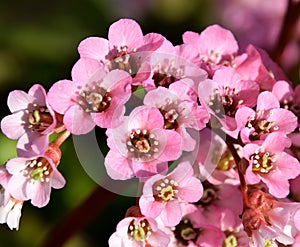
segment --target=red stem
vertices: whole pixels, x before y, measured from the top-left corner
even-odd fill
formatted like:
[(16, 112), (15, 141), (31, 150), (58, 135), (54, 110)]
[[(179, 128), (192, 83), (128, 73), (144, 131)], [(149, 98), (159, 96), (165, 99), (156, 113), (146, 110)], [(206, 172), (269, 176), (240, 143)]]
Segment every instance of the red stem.
[(246, 160), (245, 159), (241, 159), (237, 152), (236, 147), (235, 149), (234, 145), (236, 142), (236, 140), (230, 136), (227, 135), (226, 138), (226, 143), (234, 159), (238, 169), (237, 168), (240, 182), (240, 186), (243, 196), (243, 200), (244, 208), (247, 207), (248, 203), (248, 189), (244, 174), (245, 174), (245, 168), (248, 164)]
[(68, 131), (66, 129), (62, 134), (55, 139), (52, 143), (56, 144), (58, 147), (72, 134)]
[(106, 190), (99, 186), (93, 191), (89, 197), (85, 200), (77, 207), (70, 212), (49, 232), (44, 241), (43, 247), (58, 247), (62, 246), (69, 238), (78, 232), (86, 226), (90, 221), (94, 219), (96, 215), (106, 207), (116, 196), (115, 194), (111, 192)]

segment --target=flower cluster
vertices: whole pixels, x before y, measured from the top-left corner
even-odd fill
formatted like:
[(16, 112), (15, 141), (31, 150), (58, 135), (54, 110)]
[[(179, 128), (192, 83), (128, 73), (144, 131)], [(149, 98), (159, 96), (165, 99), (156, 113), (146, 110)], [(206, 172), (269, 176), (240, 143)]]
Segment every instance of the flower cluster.
[[(136, 204), (127, 211), (126, 217), (120, 222), (109, 240), (110, 247), (125, 247), (129, 246), (144, 247), (206, 246), (215, 247), (296, 245), (300, 235), (300, 204), (296, 201), (297, 189), (300, 171), (299, 155), (300, 141), (300, 86), (294, 88), (283, 72), (262, 49), (249, 45), (244, 52), (240, 52), (238, 44), (231, 32), (218, 25), (209, 26), (200, 33), (188, 31), (183, 34), (183, 43), (175, 46), (162, 35), (155, 33), (143, 34), (139, 24), (130, 19), (121, 19), (110, 26), (107, 39), (100, 37), (88, 37), (78, 45), (79, 59), (72, 68), (70, 80), (65, 79), (54, 83), (47, 93), (41, 85), (33, 85), (28, 93), (16, 90), (8, 95), (8, 106), (12, 113), (1, 120), (1, 130), (10, 139), (18, 139), (17, 149), (18, 157), (7, 161), (0, 169), (0, 223), (7, 223), (10, 228), (18, 228), (23, 201), (31, 200), (32, 206), (43, 207), (49, 202), (51, 187), (58, 189), (64, 187), (65, 181), (57, 168), (61, 157), (60, 145), (71, 135), (85, 135), (96, 127), (106, 129), (106, 141), (109, 148), (103, 164), (109, 177), (115, 180), (138, 179), (142, 189)], [(49, 143), (49, 137), (52, 133), (58, 137)]]

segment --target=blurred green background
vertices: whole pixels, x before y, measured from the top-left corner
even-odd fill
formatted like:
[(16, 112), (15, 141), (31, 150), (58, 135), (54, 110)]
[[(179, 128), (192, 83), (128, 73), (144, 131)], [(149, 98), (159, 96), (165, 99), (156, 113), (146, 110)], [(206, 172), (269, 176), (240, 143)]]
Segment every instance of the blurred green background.
[[(144, 33), (155, 32), (160, 33), (175, 44), (180, 44), (182, 33), (189, 30), (200, 32), (208, 25), (216, 23), (226, 26), (221, 15), (223, 6), (216, 0), (147, 0), (143, 1), (135, 0), (126, 1), (118, 0), (87, 0), (83, 1), (75, 0), (71, 1), (61, 0), (44, 1), (30, 0), (24, 1), (16, 0), (0, 1), (0, 56), (1, 118), (9, 113), (6, 103), (8, 93), (12, 90), (19, 89), (27, 91), (35, 83), (41, 83), (47, 90), (55, 82), (61, 79), (70, 78), (70, 70), (79, 57), (77, 47), (80, 41), (89, 36), (97, 36), (107, 38), (107, 34), (110, 24), (122, 17), (133, 18), (139, 22)], [(10, 231), (6, 225), (0, 225), (0, 246), (40, 246), (48, 231), (68, 212), (79, 204), (92, 192), (96, 185), (83, 169), (78, 161), (72, 143), (71, 139), (62, 145), (63, 156), (61, 162), (60, 169), (67, 181), (65, 189), (52, 191), (50, 203), (44, 208), (40, 209), (34, 207), (29, 203), (25, 203), (23, 208), (19, 231)], [(84, 229), (65, 244), (66, 247), (74, 247), (107, 246), (108, 237), (115, 231), (116, 224), (123, 218), (127, 208), (135, 203), (135, 198), (116, 196), (100, 214)], [(8, 139), (0, 133), (0, 162), (4, 163), (7, 159), (15, 156), (15, 148), (16, 142)], [(299, 61), (288, 69), (289, 78), (299, 82), (298, 72)], [(232, 30), (234, 34), (239, 34), (240, 29)], [(233, 5), (235, 1), (231, 1)]]

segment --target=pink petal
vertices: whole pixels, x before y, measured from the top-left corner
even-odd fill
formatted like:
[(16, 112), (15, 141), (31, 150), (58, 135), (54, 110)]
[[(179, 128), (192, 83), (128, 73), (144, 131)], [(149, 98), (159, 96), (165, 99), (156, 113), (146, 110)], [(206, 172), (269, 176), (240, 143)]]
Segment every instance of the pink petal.
[(163, 149), (161, 150), (162, 152), (158, 159), (161, 161), (168, 161), (175, 160), (179, 158), (182, 152), (182, 142), (181, 137), (176, 131), (170, 130), (165, 130), (164, 132), (166, 143)]
[(78, 60), (73, 67), (72, 70), (71, 75), (72, 73), (72, 80), (77, 83), (81, 85), (85, 85), (95, 73), (97, 70), (102, 69), (104, 70), (104, 67), (101, 67), (100, 63), (97, 60), (88, 58), (82, 58)]
[(125, 92), (130, 95), (131, 93), (131, 86), (132, 78), (128, 72), (121, 70), (117, 69), (112, 71), (111, 71), (103, 78), (103, 82), (100, 84), (105, 88), (109, 89), (116, 88), (120, 88), (120, 92), (121, 91)]
[(291, 86), (288, 82), (284, 81), (277, 81), (274, 85), (272, 91), (272, 93), (276, 96), (279, 101), (280, 99), (280, 101), (287, 98), (291, 95), (292, 95), (293, 90)]
[(160, 230), (158, 230), (151, 234), (151, 235), (148, 240), (148, 241), (151, 246), (160, 247), (164, 247), (168, 246), (168, 245), (170, 241), (170, 237), (164, 232)]
[(95, 124), (91, 115), (82, 110), (81, 106), (75, 105), (73, 106), (67, 110), (64, 116), (63, 121), (67, 129), (73, 134), (78, 135), (85, 134), (91, 131), (95, 126)]
[(161, 219), (165, 226), (169, 227), (176, 226), (180, 221), (182, 217), (182, 215), (181, 208), (179, 203), (175, 201), (168, 201), (161, 213), (160, 215)]
[(236, 121), (237, 125), (237, 128), (241, 130), (241, 129), (245, 127), (250, 118), (250, 117), (254, 117), (256, 116), (256, 112), (252, 109), (248, 107), (243, 107), (239, 109), (238, 109), (235, 116)]
[(143, 34), (141, 29), (138, 23), (133, 20), (129, 19), (120, 19), (119, 21), (115, 22), (111, 25), (109, 29), (108, 36), (110, 48), (111, 49), (115, 47), (126, 46), (131, 50), (140, 47), (143, 41)]
[(284, 109), (278, 108), (280, 109), (273, 109), (270, 114), (272, 115), (268, 118), (269, 123), (270, 122), (275, 122), (275, 126), (278, 126), (280, 131), (285, 133), (288, 134), (294, 131), (298, 124), (298, 120), (297, 118), (291, 111)]
[(29, 181), (27, 184), (26, 191), (29, 199), (30, 197), (31, 201), (31, 204), (35, 206), (40, 208), (45, 206), (49, 203), (50, 199), (50, 194), (51, 190), (50, 183), (44, 182), (43, 183), (38, 181)]
[(248, 183), (250, 184), (254, 184), (259, 183), (261, 179), (260, 176), (257, 175), (253, 173), (252, 169), (252, 165), (249, 165), (246, 171), (246, 178)]
[(2, 131), (8, 138), (13, 139), (17, 139), (25, 133), (24, 125), (25, 123), (22, 119), (24, 115), (24, 112), (20, 111), (13, 114), (9, 115), (5, 117), (1, 120), (1, 129)]
[(64, 187), (66, 182), (64, 178), (60, 172), (56, 169), (52, 171), (51, 180), (50, 178), (51, 183), (51, 187), (55, 188), (56, 189), (60, 189)]
[(143, 39), (144, 43), (137, 51), (140, 52), (149, 51), (153, 51), (157, 49), (161, 46), (165, 39), (161, 34), (153, 33), (148, 33), (150, 34), (146, 34)]
[(106, 170), (108, 174), (112, 179), (121, 180), (125, 180), (133, 177), (134, 175), (130, 164), (126, 157), (122, 156), (117, 152), (110, 150), (107, 155), (106, 155), (104, 164), (106, 168)]
[(279, 102), (275, 95), (270, 92), (266, 91), (265, 91), (261, 93), (260, 93), (258, 97), (257, 104), (257, 111), (263, 110), (265, 111), (270, 110), (275, 108), (279, 108), (280, 106)]
[(74, 103), (73, 97), (74, 99), (76, 95), (76, 85), (74, 82), (67, 80), (61, 80), (63, 81), (59, 81), (54, 84), (53, 84), (48, 93), (47, 98), (48, 101), (51, 107), (57, 112), (61, 114), (64, 114), (68, 108), (75, 104)]
[(164, 121), (162, 116), (160, 112), (157, 108), (153, 107), (144, 106), (141, 106), (137, 107), (130, 113), (128, 127), (129, 130), (144, 129), (149, 130), (157, 128), (162, 129), (164, 125)]
[(44, 87), (38, 84), (33, 85), (30, 89), (29, 88), (28, 94), (34, 96), (35, 98), (35, 102), (33, 102), (39, 105), (45, 106), (46, 104), (45, 98), (46, 96), (46, 92), (44, 88), (42, 88)]
[(15, 112), (21, 110), (27, 109), (29, 104), (33, 103), (35, 101), (35, 97), (32, 96), (28, 94), (23, 91), (19, 90), (15, 90), (11, 92), (10, 92), (8, 96), (7, 103), (9, 108), (11, 112)]
[(15, 174), (20, 172), (26, 168), (27, 166), (26, 162), (28, 161), (28, 158), (18, 157), (16, 158), (14, 158), (7, 161), (6, 165), (7, 171), (11, 174)]
[(47, 149), (49, 140), (48, 139), (49, 135), (40, 135), (39, 133), (31, 132), (26, 135), (21, 136), (17, 144), (17, 152), (19, 156), (24, 157), (30, 157), (41, 154), (42, 153)]
[(78, 47), (78, 51), (80, 55), (81, 58), (91, 58), (99, 61), (103, 61), (105, 60), (105, 56), (109, 53), (108, 40), (104, 39), (105, 38), (93, 37), (89, 37), (80, 42), (80, 43)]
[(197, 39), (198, 40), (200, 35), (198, 33), (191, 31), (187, 31), (183, 33), (182, 38), (184, 43), (187, 44), (195, 45), (197, 43)]
[(143, 215), (148, 217), (155, 218), (159, 216), (162, 211), (164, 207), (161, 203), (154, 200), (153, 196), (148, 196), (142, 195), (139, 201), (139, 205), (142, 213)]
[(13, 175), (8, 182), (6, 190), (11, 194), (11, 196), (18, 200), (22, 200), (24, 201), (29, 199), (29, 198), (26, 192), (26, 188), (27, 180), (24, 176), (17, 174), (15, 175)]
[(178, 197), (187, 202), (196, 202), (200, 200), (203, 194), (203, 187), (199, 179), (195, 178), (196, 177), (191, 177), (189, 181), (189, 182), (184, 185), (181, 185), (180, 183), (178, 190)]
[(274, 163), (274, 167), (278, 167), (285, 179), (292, 179), (297, 177), (300, 173), (300, 164), (298, 160), (292, 156), (287, 153), (283, 152), (281, 153), (276, 155), (275, 161)]
[(231, 55), (237, 53), (238, 49), (238, 45), (233, 35), (230, 31), (225, 29), (218, 25), (211, 25), (201, 32), (200, 36), (198, 40), (198, 44), (200, 51), (204, 52), (209, 53), (210, 50), (214, 50), (214, 52), (219, 53), (222, 55)]
[(268, 151), (274, 154), (280, 152), (284, 151), (283, 150), (291, 145), (291, 141), (283, 133), (279, 132), (275, 132), (270, 134), (269, 134), (264, 141), (262, 146)]
[(271, 172), (265, 176), (261, 176), (262, 181), (266, 184), (269, 189), (269, 193), (274, 196), (278, 198), (282, 198), (286, 197), (289, 193), (290, 189), (289, 190), (290, 186), (288, 181), (285, 177), (283, 173), (282, 175), (281, 172), (275, 170), (271, 170), (273, 171)]

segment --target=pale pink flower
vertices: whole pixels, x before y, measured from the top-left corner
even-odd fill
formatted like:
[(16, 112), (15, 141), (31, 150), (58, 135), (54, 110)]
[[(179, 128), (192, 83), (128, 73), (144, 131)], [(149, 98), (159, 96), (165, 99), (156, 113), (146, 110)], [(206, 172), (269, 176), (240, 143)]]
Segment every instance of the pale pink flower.
[(255, 142), (256, 143), (261, 143), (270, 133), (279, 132), (286, 134), (289, 134), (294, 131), (297, 126), (297, 118), (294, 113), (286, 109), (281, 108), (278, 100), (275, 95), (270, 92), (266, 91), (259, 94), (257, 101), (256, 111), (248, 107), (243, 107), (239, 109), (236, 113), (236, 118), (237, 126), (240, 131), (241, 140), (245, 143)]
[(271, 91), (273, 86), (277, 80), (285, 80), (287, 79), (281, 68), (274, 62), (271, 59), (267, 53), (263, 50), (253, 46), (254, 45), (249, 45), (246, 49), (245, 53), (242, 54), (238, 60), (235, 65), (235, 70), (246, 80), (252, 80), (257, 82), (262, 90), (266, 90)]
[(148, 247), (152, 246), (159, 247), (167, 247), (170, 240), (170, 237), (162, 230), (161, 230), (159, 225), (154, 219), (146, 217), (127, 217), (118, 223), (117, 227), (116, 232), (112, 234), (109, 240), (109, 247)]
[(65, 180), (61, 174), (56, 168), (60, 160), (61, 153), (57, 146), (49, 144), (48, 148), (43, 155), (28, 157), (18, 157), (7, 161), (6, 166), (5, 176), (1, 176), (0, 182), (6, 191), (14, 198), (21, 201), (31, 200), (31, 203), (35, 206), (42, 207), (49, 203), (50, 197), (51, 187), (58, 189), (62, 188), (65, 184)]
[(64, 115), (63, 121), (67, 129), (73, 134), (85, 134), (92, 130), (97, 125), (103, 128), (108, 128), (113, 127), (112, 122), (117, 125), (117, 122), (125, 112), (125, 102), (130, 98), (131, 92), (131, 77), (127, 72), (120, 70), (114, 70), (108, 73), (104, 69), (96, 60), (85, 58), (81, 58), (74, 66), (72, 70), (72, 81), (68, 80), (62, 80), (54, 84), (50, 89), (48, 93), (49, 104), (58, 112)]
[(197, 88), (199, 83), (207, 77), (207, 73), (203, 70), (199, 68), (199, 55), (196, 49), (191, 45), (184, 44), (176, 46), (173, 46), (171, 42), (166, 39), (161, 47), (150, 55), (146, 63), (149, 63), (149, 67), (151, 72), (150, 77), (142, 83), (142, 84), (146, 90), (150, 90), (156, 88), (160, 86), (168, 88), (171, 84), (177, 81), (181, 80), (185, 83), (190, 85), (191, 89), (197, 92)]
[(30, 152), (36, 154), (44, 152), (47, 147), (49, 134), (53, 132), (57, 123), (56, 117), (54, 112), (47, 102), (45, 89), (40, 84), (35, 84), (29, 89), (28, 93), (20, 90), (15, 90), (9, 93), (8, 100), (8, 106), (12, 114), (3, 118), (1, 122), (1, 130), (8, 138), (15, 139), (19, 139), (18, 141), (17, 148), (20, 155), (24, 155)]
[(183, 40), (184, 44), (190, 44), (196, 48), (200, 56), (201, 64), (201, 68), (205, 69), (208, 73), (211, 78), (215, 71), (225, 66), (232, 66), (234, 63), (234, 59), (237, 54), (238, 50), (238, 44), (235, 38), (232, 33), (228, 30), (216, 24), (210, 26), (205, 29), (199, 34), (194, 32), (188, 31), (183, 34)]
[(255, 184), (261, 181), (265, 183), (269, 190), (269, 193), (273, 195), (278, 198), (286, 197), (289, 193), (289, 189), (290, 185), (288, 180), (295, 178), (300, 174), (300, 164), (298, 160), (290, 155), (283, 150), (290, 146), (290, 140), (283, 134), (279, 132), (269, 134), (264, 141), (260, 146), (256, 144), (248, 144), (244, 146), (243, 151), (243, 156), (249, 161), (249, 165), (246, 171), (246, 179), (249, 184)]
[(182, 152), (182, 140), (180, 134), (173, 130), (168, 130), (164, 128), (164, 120), (160, 112), (157, 108), (148, 106), (141, 106), (135, 108), (128, 117), (125, 117), (124, 123), (119, 127), (112, 129), (108, 129), (106, 133), (108, 137), (107, 143), (110, 149), (105, 158), (105, 164), (108, 175), (114, 179), (127, 179), (135, 176), (139, 178), (148, 177), (167, 170), (167, 162), (177, 160), (180, 156)]
[(108, 32), (108, 40), (100, 37), (91, 37), (87, 38), (80, 43), (78, 49), (81, 58), (91, 58), (96, 60), (107, 67), (108, 70), (119, 69), (125, 70), (134, 77), (134, 82), (141, 82), (149, 76), (149, 70), (144, 70), (143, 65), (144, 59), (153, 51), (160, 47), (165, 39), (164, 37), (159, 34), (154, 33), (150, 33), (144, 36), (139, 25), (136, 21), (129, 19), (120, 19), (111, 25)]
[(182, 137), (183, 142), (182, 149), (186, 151), (191, 151), (195, 148), (196, 142), (189, 134), (186, 128), (192, 128), (198, 130), (200, 130), (204, 128), (209, 119), (209, 115), (205, 108), (199, 106), (196, 102), (192, 100), (189, 96), (193, 93), (191, 88), (187, 85), (181, 81), (177, 81), (170, 85), (169, 88), (159, 87), (156, 89), (150, 91), (145, 95), (144, 102), (145, 105), (157, 107), (161, 113), (164, 119), (164, 128), (174, 130), (178, 132)]
[(237, 137), (238, 132), (234, 130), (238, 127), (236, 126), (235, 117), (237, 110), (243, 106), (246, 106), (251, 108), (255, 106), (259, 92), (259, 88), (258, 84), (254, 81), (248, 80), (244, 80), (233, 68), (228, 67), (217, 70), (214, 74), (212, 80), (208, 79), (204, 81), (199, 84), (198, 93), (200, 102), (203, 106), (204, 104), (212, 114), (219, 119), (223, 127), (225, 132), (233, 136), (233, 137)]
[(182, 162), (169, 174), (166, 176), (160, 174), (152, 176), (145, 182), (142, 195), (139, 201), (140, 208), (143, 215), (154, 218), (159, 216), (165, 226), (175, 226), (180, 222), (182, 215), (181, 204), (198, 201), (201, 197), (203, 193), (203, 188), (199, 179), (193, 176), (194, 172), (192, 167), (189, 162)]
[(300, 126), (300, 85), (296, 86), (294, 90), (293, 90), (291, 86), (288, 82), (284, 81), (277, 81), (273, 87), (272, 92), (278, 99), (282, 108), (289, 110), (295, 114), (298, 120), (298, 128), (292, 133), (289, 136), (295, 146), (300, 146), (300, 132), (299, 134)]

